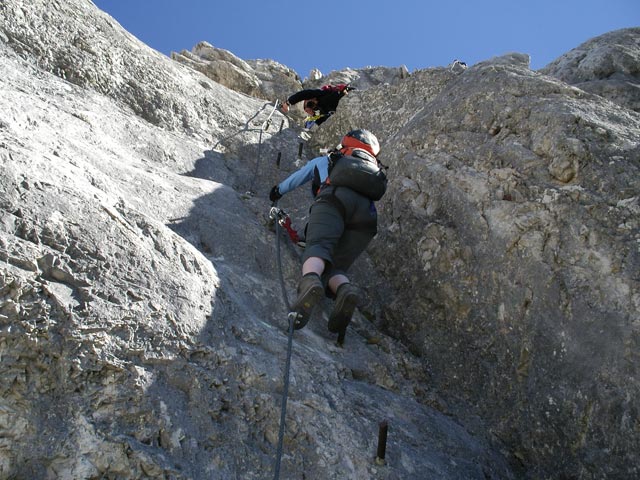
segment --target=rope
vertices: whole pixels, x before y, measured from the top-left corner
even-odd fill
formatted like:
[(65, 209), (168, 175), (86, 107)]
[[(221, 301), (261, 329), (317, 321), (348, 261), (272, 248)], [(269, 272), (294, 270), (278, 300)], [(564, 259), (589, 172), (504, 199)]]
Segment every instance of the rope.
[[(289, 384), (290, 368), (292, 353), (292, 345), (294, 329), (294, 317), (288, 314), (288, 324), (289, 322), (287, 354), (286, 360), (284, 378), (279, 431), (277, 452), (274, 473), (274, 480), (279, 480), (284, 435)], [(287, 312), (291, 311), (290, 303), (287, 296), (282, 269), (281, 255), (280, 250), (280, 224), (276, 217), (276, 244), (278, 271), (279, 279), (285, 304), (287, 308)], [(278, 203), (275, 201), (274, 206)]]

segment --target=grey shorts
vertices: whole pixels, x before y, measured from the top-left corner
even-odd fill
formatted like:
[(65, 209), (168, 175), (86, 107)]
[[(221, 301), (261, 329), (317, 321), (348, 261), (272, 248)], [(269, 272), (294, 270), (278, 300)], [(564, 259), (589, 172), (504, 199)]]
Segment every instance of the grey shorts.
[(316, 198), (310, 209), (309, 218), (306, 231), (306, 245), (303, 257), (303, 262), (310, 257), (319, 257), (326, 261), (326, 267), (323, 276), (327, 279), (339, 274), (345, 274), (356, 259), (366, 248), (377, 232), (377, 214), (374, 203), (367, 198), (346, 187), (325, 187)]

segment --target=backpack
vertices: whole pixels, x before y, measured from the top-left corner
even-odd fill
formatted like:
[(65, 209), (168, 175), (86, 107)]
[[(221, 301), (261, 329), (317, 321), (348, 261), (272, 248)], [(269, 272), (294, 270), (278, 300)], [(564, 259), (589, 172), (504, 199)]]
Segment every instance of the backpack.
[(349, 85), (344, 83), (339, 83), (341, 84), (334, 84), (336, 85), (329, 84), (321, 86), (321, 90), (341, 93), (343, 95), (347, 92), (354, 89), (354, 87), (350, 87)]
[(365, 151), (360, 149), (356, 149), (349, 155), (345, 155), (340, 152), (332, 152), (329, 156), (328, 176), (324, 183), (325, 185), (344, 186), (349, 188), (374, 201), (380, 200), (386, 191), (387, 185), (387, 178), (385, 172), (380, 166), (376, 158)]

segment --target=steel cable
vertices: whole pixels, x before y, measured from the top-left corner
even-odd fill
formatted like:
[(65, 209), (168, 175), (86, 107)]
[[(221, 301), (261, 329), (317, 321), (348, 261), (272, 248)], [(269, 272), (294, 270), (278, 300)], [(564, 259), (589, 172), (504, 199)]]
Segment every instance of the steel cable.
[[(284, 435), (289, 384), (290, 368), (292, 353), (292, 345), (294, 329), (294, 317), (288, 314), (287, 316), (288, 322), (288, 342), (283, 387), (278, 443), (274, 473), (274, 480), (279, 480)], [(292, 310), (287, 296), (282, 269), (280, 242), (281, 231), (279, 222), (277, 216), (275, 220), (276, 242), (276, 247), (278, 270), (279, 279), (285, 304), (288, 312)], [(274, 202), (274, 207), (278, 202)]]

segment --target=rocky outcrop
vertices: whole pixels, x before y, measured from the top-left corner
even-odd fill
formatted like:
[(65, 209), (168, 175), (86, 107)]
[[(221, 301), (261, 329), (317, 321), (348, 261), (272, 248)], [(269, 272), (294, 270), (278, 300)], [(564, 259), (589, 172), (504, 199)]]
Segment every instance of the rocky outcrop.
[(640, 112), (640, 28), (636, 27), (614, 31), (591, 39), (563, 55), (539, 71), (560, 79), (583, 90), (606, 98), (624, 107)]
[(278, 99), (283, 100), (287, 98), (292, 93), (302, 88), (299, 78), (295, 72), (289, 68), (277, 62), (267, 59), (259, 59), (257, 60), (248, 60), (247, 62), (252, 68), (260, 83), (261, 97), (272, 100)]
[(227, 50), (215, 47), (204, 41), (197, 44), (191, 51), (173, 52), (171, 58), (192, 68), (202, 73), (214, 81), (230, 89), (252, 96), (272, 101), (285, 98), (302, 87), (296, 74), (290, 69), (272, 60), (253, 60), (245, 62)]
[(259, 92), (259, 81), (245, 62), (239, 59), (226, 50), (216, 48), (205, 42), (201, 42), (194, 47), (193, 52), (183, 51), (180, 53), (172, 53), (171, 58), (179, 62), (187, 65), (204, 74), (216, 82), (227, 87), (233, 85), (235, 90), (249, 95), (256, 96)]
[[(0, 2), (0, 344), (0, 479), (19, 478), (263, 478), (270, 475), (276, 455), (287, 341), (285, 304), (277, 272), (278, 249), (265, 217), (269, 187), (296, 168), (300, 129), (263, 100), (241, 94), (146, 47), (86, 0)], [(390, 189), (380, 204), (380, 233), (352, 271), (366, 298), (349, 329), (345, 350), (336, 347), (325, 326), (331, 302), (327, 300), (305, 329), (295, 333), (281, 478), (382, 478), (386, 479), (633, 478), (638, 475), (639, 312), (638, 186), (640, 118), (637, 113), (553, 77), (529, 70), (528, 56), (514, 53), (459, 70), (438, 67), (403, 75), (395, 68), (375, 73), (341, 101), (340, 110), (305, 143), (302, 160), (336, 144), (348, 128), (370, 128), (382, 141), (381, 161), (389, 165)], [(297, 247), (283, 243), (280, 256), (286, 296), (293, 297), (300, 267)], [(309, 203), (308, 191), (289, 194), (279, 202), (301, 226)], [(390, 424), (386, 466), (373, 463), (378, 423), (385, 418)], [(240, 61), (223, 59), (242, 70), (249, 66), (264, 86), (274, 65), (267, 61)]]
[(408, 78), (410, 74), (405, 66), (401, 66), (396, 68), (379, 66), (354, 69), (348, 68), (343, 70), (333, 71), (326, 75), (320, 76), (317, 78), (309, 78), (304, 81), (304, 88), (319, 88), (323, 85), (344, 83), (361, 90), (369, 89), (374, 86), (389, 84), (396, 84), (403, 79)]
[[(196, 70), (228, 88), (253, 96), (270, 100), (284, 100), (294, 93), (304, 88), (319, 88), (326, 84), (346, 83), (358, 89), (366, 89), (378, 85), (396, 83), (410, 75), (405, 66), (395, 68), (382, 66), (334, 71), (324, 76), (317, 70), (312, 71), (311, 76), (300, 83), (299, 77), (293, 70), (272, 60), (263, 59), (244, 61), (227, 50), (215, 47), (203, 40), (191, 50), (171, 54), (171, 58)], [(301, 121), (302, 117), (292, 110), (292, 114), (297, 121)]]

